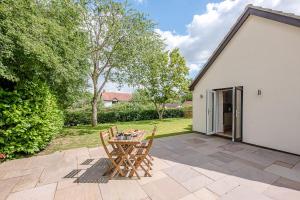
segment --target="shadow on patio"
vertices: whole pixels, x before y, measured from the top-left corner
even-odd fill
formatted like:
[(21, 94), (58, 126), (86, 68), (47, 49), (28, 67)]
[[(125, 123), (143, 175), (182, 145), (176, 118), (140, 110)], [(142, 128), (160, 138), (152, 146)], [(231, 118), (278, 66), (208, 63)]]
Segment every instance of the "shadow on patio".
[[(154, 177), (141, 179), (154, 179), (153, 184), (159, 184), (155, 173), (162, 173), (173, 180), (182, 185), (190, 192), (194, 192), (204, 187), (221, 197), (234, 198), (240, 195), (249, 195), (250, 199), (257, 198), (268, 197), (278, 199), (300, 198), (300, 157), (288, 154), (256, 147), (240, 143), (233, 143), (229, 140), (217, 137), (201, 135), (202, 134), (185, 134), (172, 137), (161, 138), (155, 139), (154, 146), (151, 153), (155, 160), (153, 173)], [(103, 176), (107, 165), (107, 159), (101, 158), (84, 171), (74, 182), (83, 183), (109, 183), (107, 177)]]
[[(244, 194), (251, 193), (250, 191), (269, 194), (269, 196), (279, 199), (276, 195), (280, 194), (284, 196), (283, 194), (288, 195), (284, 198), (290, 198), (288, 192), (280, 189), (285, 188), (295, 191), (300, 191), (300, 157), (298, 156), (257, 147), (241, 143), (234, 143), (229, 140), (218, 137), (199, 134), (189, 134), (180, 136), (165, 138), (157, 140), (152, 151), (152, 155), (158, 158), (165, 160), (173, 165), (173, 168), (162, 170), (167, 174), (176, 180), (185, 180), (184, 176), (192, 178), (195, 171), (201, 173), (214, 181), (214, 183), (209, 183), (206, 187), (211, 190), (222, 196), (238, 186), (244, 186), (243, 191), (239, 191)], [(300, 199), (300, 193), (297, 192), (296, 196)], [(194, 184), (198, 184), (195, 180)], [(279, 188), (270, 186), (278, 186)]]

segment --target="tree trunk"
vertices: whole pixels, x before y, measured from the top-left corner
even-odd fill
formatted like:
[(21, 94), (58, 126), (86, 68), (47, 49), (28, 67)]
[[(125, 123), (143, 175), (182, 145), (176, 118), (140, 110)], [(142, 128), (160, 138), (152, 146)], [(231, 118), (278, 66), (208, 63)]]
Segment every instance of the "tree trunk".
[(159, 120), (162, 120), (163, 118), (163, 113), (159, 111), (158, 110)]
[(97, 126), (97, 112), (98, 102), (98, 98), (94, 97), (92, 101), (92, 125), (93, 127)]
[(162, 120), (163, 118), (164, 113), (165, 109), (165, 104), (161, 105), (163, 106), (158, 105), (160, 106), (156, 106), (157, 112), (159, 116), (159, 120)]

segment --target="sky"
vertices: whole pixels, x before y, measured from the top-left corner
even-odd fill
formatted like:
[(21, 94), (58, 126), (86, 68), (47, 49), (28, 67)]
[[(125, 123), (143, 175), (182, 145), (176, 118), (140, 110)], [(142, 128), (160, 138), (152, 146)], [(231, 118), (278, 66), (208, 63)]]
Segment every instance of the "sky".
[[(235, 22), (242, 13), (248, 4), (296, 14), (300, 16), (300, 0), (128, 0), (132, 7), (148, 15), (149, 18), (155, 21), (156, 25), (155, 31), (161, 35), (167, 45), (167, 49), (178, 47), (185, 58), (190, 71), (190, 77), (193, 78), (197, 75), (212, 53)], [(113, 90), (116, 86), (113, 84), (108, 84), (106, 88), (108, 90)], [(126, 87), (121, 88), (121, 91), (131, 91), (134, 89)]]
[(130, 0), (129, 2), (133, 7), (142, 12), (148, 15), (150, 19), (151, 19), (157, 24), (159, 29), (166, 31), (170, 31), (174, 32), (178, 34), (186, 34), (187, 32), (186, 26), (190, 23), (193, 18), (193, 15), (197, 13), (201, 13), (205, 12), (206, 8), (206, 4), (212, 2), (218, 2), (221, 0), (213, 0), (215, 1), (207, 0)]

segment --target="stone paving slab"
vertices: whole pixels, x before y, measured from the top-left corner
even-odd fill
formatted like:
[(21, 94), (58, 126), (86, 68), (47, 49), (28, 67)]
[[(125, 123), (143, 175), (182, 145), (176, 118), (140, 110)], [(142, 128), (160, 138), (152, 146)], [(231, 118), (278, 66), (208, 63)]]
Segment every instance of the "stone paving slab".
[(264, 170), (266, 171), (277, 175), (283, 177), (299, 182), (300, 182), (300, 175), (299, 171), (291, 169), (277, 165), (272, 165), (268, 167)]
[(193, 193), (195, 197), (196, 196), (199, 200), (215, 200), (219, 199), (219, 196), (206, 188), (201, 188), (203, 189), (196, 191), (197, 192)]
[(152, 177), (145, 177), (139, 180), (138, 181), (140, 185), (144, 185), (151, 182), (164, 178), (168, 177), (167, 174), (163, 173), (165, 172), (159, 171), (155, 171), (157, 172), (152, 173)]
[(191, 192), (195, 192), (200, 189), (214, 182), (215, 181), (203, 175), (198, 175), (200, 176), (196, 176), (185, 181), (181, 183), (185, 188)]
[(37, 185), (40, 177), (43, 171), (43, 169), (41, 168), (35, 168), (33, 172), (29, 174), (22, 176), (18, 182), (14, 187), (12, 191), (12, 192), (16, 192), (28, 189), (33, 188)]
[(20, 191), (21, 192), (12, 193), (8, 196), (7, 200), (42, 200), (40, 199), (47, 200), (52, 200), (54, 199), (57, 183), (52, 183), (54, 184), (43, 185), (45, 186), (36, 187), (31, 189)]
[(188, 195), (190, 193), (185, 188), (178, 183), (172, 179), (167, 177), (147, 184), (142, 186), (142, 187), (146, 192), (152, 200), (174, 200), (182, 198)]
[(237, 187), (229, 193), (228, 193), (220, 198), (220, 200), (256, 200), (273, 200), (265, 195), (258, 193), (250, 188), (248, 187), (240, 186), (238, 187)]
[[(178, 136), (155, 139), (151, 154), (154, 158), (153, 164), (152, 177), (141, 177), (140, 181), (136, 177), (130, 178), (117, 178), (110, 181), (102, 175), (106, 168), (102, 161), (107, 160), (104, 149), (100, 147), (72, 149), (47, 155), (41, 155), (10, 161), (0, 164), (0, 200), (29, 199), (52, 199), (73, 199), (77, 200), (86, 199), (113, 200), (134, 199), (141, 200), (158, 199), (175, 200), (179, 199), (184, 200), (249, 199), (277, 200), (300, 199), (300, 157), (275, 151), (264, 149), (241, 143), (233, 143), (229, 140), (221, 138), (192, 133)], [(72, 178), (63, 178), (70, 172), (77, 169), (81, 171)], [(90, 162), (84, 162), (91, 158)]]
[(195, 170), (190, 167), (189, 167), (185, 165), (177, 165), (163, 170), (164, 174), (165, 173), (172, 178), (178, 182), (183, 182), (191, 179), (195, 177), (200, 176), (200, 174)]
[(179, 199), (180, 200), (199, 200), (194, 194), (190, 194), (184, 197)]
[(279, 176), (275, 174), (267, 172), (267, 171), (260, 170), (256, 168), (249, 166), (247, 167), (241, 168), (238, 170), (232, 173), (232, 175), (237, 177), (250, 180), (264, 183), (271, 184), (279, 178)]
[(300, 162), (299, 162), (296, 164), (295, 165), (292, 169), (296, 170), (300, 172)]
[(235, 188), (239, 186), (239, 183), (233, 180), (227, 179), (228, 178), (225, 178), (218, 180), (211, 184), (207, 186), (208, 189), (218, 195), (221, 196), (225, 194), (230, 192), (231, 191)]
[(90, 200), (102, 200), (99, 187), (97, 184), (73, 184), (73, 186), (67, 187), (62, 189), (58, 189), (56, 192), (55, 196), (55, 200), (68, 200), (66, 199), (79, 200), (83, 199)]
[(17, 184), (20, 179), (20, 177), (15, 177), (17, 178), (12, 178), (4, 180), (0, 180), (0, 200), (3, 200), (7, 198), (7, 197), (13, 189), (16, 184)]
[(197, 167), (194, 167), (192, 168), (204, 175), (211, 179), (215, 180), (215, 181), (220, 179), (223, 178), (229, 174), (230, 174), (230, 172), (224, 168), (213, 164), (211, 163), (208, 163), (201, 165)]
[(272, 185), (269, 186), (269, 187), (263, 194), (271, 198), (271, 199), (280, 200), (299, 200), (300, 198), (300, 194), (299, 190), (296, 190), (284, 187), (280, 187)]
[(276, 186), (283, 187), (295, 190), (300, 191), (300, 182), (298, 182), (282, 177), (281, 177), (275, 181), (272, 185)]
[(122, 199), (127, 200), (137, 200), (146, 199), (148, 196), (136, 180), (112, 180), (105, 184), (99, 184), (103, 200), (118, 200)]

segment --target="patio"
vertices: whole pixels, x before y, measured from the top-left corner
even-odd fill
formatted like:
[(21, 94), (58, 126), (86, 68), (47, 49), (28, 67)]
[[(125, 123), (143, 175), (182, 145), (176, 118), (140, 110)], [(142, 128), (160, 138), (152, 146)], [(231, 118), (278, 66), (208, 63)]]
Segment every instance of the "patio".
[(102, 148), (89, 148), (73, 149), (42, 156), (38, 156), (6, 162), (0, 165), (0, 199), (18, 200), (23, 199), (90, 199), (101, 199), (105, 200), (122, 199), (168, 199), (172, 200), (179, 199), (185, 200), (210, 199), (267, 199), (271, 200), (290, 199), (300, 199), (300, 157), (256, 147), (240, 143), (233, 143), (229, 140), (217, 137), (209, 137), (199, 134), (192, 133), (177, 136), (155, 139), (151, 155), (155, 158), (152, 177), (143, 177), (139, 180), (135, 178), (131, 179), (118, 179), (108, 180), (102, 175), (106, 168), (105, 153)]

